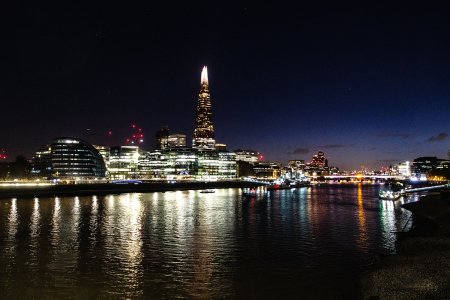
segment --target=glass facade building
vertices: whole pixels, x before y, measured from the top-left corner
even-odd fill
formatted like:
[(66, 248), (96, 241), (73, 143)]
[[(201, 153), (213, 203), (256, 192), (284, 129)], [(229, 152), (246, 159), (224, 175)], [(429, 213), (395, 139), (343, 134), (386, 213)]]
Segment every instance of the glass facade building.
[(197, 180), (210, 180), (229, 179), (236, 178), (236, 162), (234, 153), (211, 150), (188, 148), (178, 148), (162, 150), (158, 150), (142, 153), (139, 159), (139, 178), (144, 179)]
[(116, 146), (110, 148), (109, 163), (109, 169), (108, 167), (109, 178), (113, 180), (133, 179), (138, 176), (138, 163), (140, 154), (138, 146)]
[(51, 147), (50, 145), (44, 145), (35, 152), (35, 154), (32, 159), (32, 165), (31, 174), (38, 177), (47, 178), (51, 177), (52, 174)]
[(193, 140), (193, 148), (204, 149), (215, 149), (215, 137), (214, 128), (212, 120), (211, 102), (209, 88), (208, 78), (207, 67), (205, 66), (202, 71), (201, 76), (201, 88), (199, 93), (196, 111), (195, 127), (194, 131)]
[(51, 147), (51, 162), (53, 175), (58, 178), (66, 178), (73, 179), (105, 177), (106, 173), (106, 168), (103, 159), (98, 150), (97, 150), (90, 144), (80, 139), (65, 137), (60, 137), (53, 140)]

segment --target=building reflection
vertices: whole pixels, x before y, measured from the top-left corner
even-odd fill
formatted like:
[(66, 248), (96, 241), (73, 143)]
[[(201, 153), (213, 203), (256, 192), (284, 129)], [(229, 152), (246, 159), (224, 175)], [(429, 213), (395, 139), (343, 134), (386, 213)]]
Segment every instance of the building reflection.
[(364, 209), (363, 196), (362, 185), (363, 184), (359, 183), (357, 188), (357, 192), (358, 214), (358, 220), (359, 234), (359, 238), (357, 242), (358, 246), (362, 251), (367, 252), (368, 252), (369, 248), (368, 237), (367, 233), (366, 218)]
[(33, 201), (33, 210), (30, 221), (30, 231), (31, 239), (35, 241), (36, 243), (36, 240), (39, 234), (39, 221), (40, 217), (39, 204), (39, 200), (38, 198), (34, 198)]
[(91, 209), (89, 227), (90, 237), (91, 243), (92, 241), (91, 246), (94, 247), (96, 243), (95, 243), (97, 232), (99, 228), (99, 218), (98, 211), (99, 207), (98, 200), (96, 196), (92, 196)]
[(10, 242), (15, 240), (15, 236), (17, 232), (18, 228), (18, 221), (17, 204), (17, 200), (18, 199), (14, 198), (11, 201), (11, 205), (8, 217), (9, 224), (8, 233), (8, 237)]
[[(105, 247), (108, 252), (109, 262), (114, 263), (116, 267), (110, 275), (118, 286), (114, 288), (121, 290), (125, 294), (127, 298), (133, 298), (142, 297), (143, 273), (143, 268), (142, 264), (143, 256), (143, 250), (142, 231), (144, 226), (143, 222), (144, 218), (143, 216), (144, 210), (141, 200), (142, 194), (127, 194), (119, 196), (116, 203), (109, 209), (115, 209), (118, 213), (118, 218), (108, 220), (107, 227), (110, 227), (106, 231), (113, 234), (114, 238), (107, 238), (108, 243)], [(121, 236), (127, 238), (117, 238)]]
[(382, 241), (384, 248), (388, 249), (392, 252), (395, 252), (395, 235), (392, 234), (397, 231), (396, 228), (395, 203), (390, 200), (380, 200), (379, 207), (380, 211), (379, 218), (380, 218), (379, 222), (381, 227), (381, 231)]
[(54, 203), (52, 216), (51, 225), (51, 237), (50, 241), (53, 248), (54, 249), (59, 245), (60, 239), (60, 232), (61, 212), (61, 207), (60, 198), (56, 197), (54, 199)]
[(34, 197), (33, 202), (33, 209), (30, 220), (30, 263), (31, 267), (36, 267), (38, 258), (39, 243), (40, 223), (40, 206), (39, 199)]
[(230, 298), (257, 284), (285, 287), (285, 283), (300, 282), (311, 272), (328, 272), (327, 267), (338, 274), (347, 266), (352, 273), (352, 263), (359, 262), (365, 266), (373, 253), (394, 245), (396, 229), (401, 226), (397, 220), (405, 216), (398, 207), (402, 202), (380, 201), (374, 195), (378, 188), (356, 185), (345, 188), (311, 187), (303, 189), (247, 194), (237, 189), (220, 189), (211, 194), (197, 191), (112, 195), (104, 197), (76, 197), (25, 199), (5, 201), (0, 212), (0, 226), (4, 231), (0, 238), (3, 248), (0, 258), (5, 273), (0, 282), (3, 286), (19, 287), (19, 275), (27, 274), (33, 281), (27, 295), (41, 286), (55, 298), (70, 298), (72, 291), (75, 298), (197, 298), (201, 299)]
[[(79, 221), (80, 223), (81, 211), (80, 201), (79, 197), (75, 197), (71, 216), (72, 216), (72, 220), (71, 224), (72, 232), (79, 234), (80, 226)], [(77, 238), (74, 239), (77, 240)]]

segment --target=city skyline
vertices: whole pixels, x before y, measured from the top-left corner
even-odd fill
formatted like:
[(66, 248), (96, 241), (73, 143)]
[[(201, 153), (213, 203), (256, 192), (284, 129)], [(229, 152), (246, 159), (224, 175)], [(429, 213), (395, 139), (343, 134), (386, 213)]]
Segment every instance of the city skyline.
[[(12, 74), (2, 84), (3, 112), (1, 120), (0, 148), (6, 148), (11, 159), (20, 153), (30, 157), (39, 146), (57, 136), (72, 136), (82, 138), (93, 143), (108, 144), (107, 132), (112, 131), (112, 144), (121, 144), (131, 123), (138, 123), (149, 138), (161, 126), (167, 125), (176, 132), (192, 133), (199, 69), (204, 65), (208, 66), (214, 104), (214, 126), (217, 140), (225, 142), (229, 149), (257, 149), (268, 160), (285, 162), (291, 159), (308, 159), (320, 150), (324, 151), (330, 163), (343, 169), (360, 169), (361, 165), (375, 168), (422, 156), (447, 157), (449, 146), (448, 132), (450, 50), (448, 5), (431, 3), (403, 8), (390, 6), (388, 12), (382, 4), (365, 7), (318, 7), (306, 4), (301, 11), (293, 4), (280, 5), (270, 4), (207, 4), (195, 2), (174, 7), (164, 4), (127, 7), (86, 7), (74, 5), (49, 9), (36, 3), (17, 18), (17, 51), (13, 51), (3, 70)], [(148, 138), (142, 147), (153, 149), (153, 140)]]

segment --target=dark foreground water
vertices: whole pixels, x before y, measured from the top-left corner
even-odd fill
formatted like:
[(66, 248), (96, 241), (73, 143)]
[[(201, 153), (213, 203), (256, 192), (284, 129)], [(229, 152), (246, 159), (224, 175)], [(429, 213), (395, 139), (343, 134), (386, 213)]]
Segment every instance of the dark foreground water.
[(378, 261), (380, 254), (395, 254), (395, 231), (401, 230), (410, 214), (399, 207), (402, 201), (392, 202), (378, 200), (377, 186), (354, 185), (350, 186), (315, 187), (247, 195), (238, 189), (221, 189), (212, 194), (190, 191), (106, 196), (0, 200), (0, 298), (29, 299), (33, 298), (62, 299), (136, 298), (159, 299), (189, 298), (204, 299), (232, 298), (253, 299), (259, 298), (332, 299), (357, 298), (359, 294), (359, 279)]

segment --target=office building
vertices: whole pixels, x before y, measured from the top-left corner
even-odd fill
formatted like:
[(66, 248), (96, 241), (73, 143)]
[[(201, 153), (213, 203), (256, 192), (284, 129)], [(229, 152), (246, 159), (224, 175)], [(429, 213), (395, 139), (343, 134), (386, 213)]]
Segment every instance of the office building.
[(212, 119), (211, 102), (209, 88), (207, 67), (205, 66), (202, 71), (201, 76), (201, 88), (198, 97), (196, 112), (195, 127), (193, 137), (193, 148), (202, 149), (215, 149), (215, 136), (213, 123)]
[(50, 178), (52, 174), (51, 148), (51, 146), (49, 145), (43, 145), (36, 151), (32, 159), (31, 165), (32, 163), (31, 175), (34, 176), (42, 178)]
[(80, 139), (68, 137), (60, 137), (54, 139), (51, 148), (51, 160), (53, 176), (60, 178), (72, 180), (91, 178), (98, 178), (105, 177), (106, 169), (103, 159), (98, 150), (96, 149), (90, 144)]
[(110, 179), (114, 180), (133, 179), (138, 177), (138, 166), (139, 158), (140, 154), (138, 146), (115, 146), (110, 149), (109, 167), (108, 171)]

